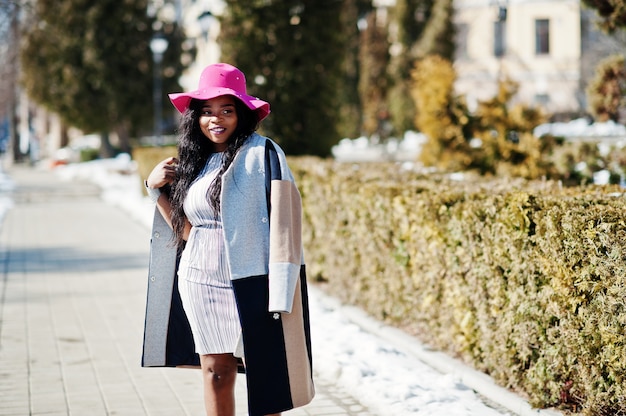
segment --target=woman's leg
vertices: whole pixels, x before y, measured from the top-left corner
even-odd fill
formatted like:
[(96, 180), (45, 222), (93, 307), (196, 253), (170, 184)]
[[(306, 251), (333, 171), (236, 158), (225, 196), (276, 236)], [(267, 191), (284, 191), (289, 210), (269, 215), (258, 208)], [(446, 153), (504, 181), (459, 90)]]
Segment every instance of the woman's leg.
[(203, 378), (205, 407), (207, 416), (235, 416), (235, 384), (237, 372), (237, 359), (231, 354), (209, 354), (201, 356), (201, 365)]

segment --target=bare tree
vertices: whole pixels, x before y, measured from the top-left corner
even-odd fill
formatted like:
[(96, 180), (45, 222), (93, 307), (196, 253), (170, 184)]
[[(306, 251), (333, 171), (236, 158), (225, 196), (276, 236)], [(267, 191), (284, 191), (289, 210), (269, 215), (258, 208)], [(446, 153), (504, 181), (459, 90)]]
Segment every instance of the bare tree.
[(17, 106), (19, 63), (19, 43), (21, 10), (25, 2), (6, 0), (0, 0), (0, 63), (0, 100), (0, 127), (0, 151), (8, 150), (13, 152), (13, 160), (20, 160), (19, 148), (17, 144), (18, 140), (17, 127), (18, 120), (16, 110)]

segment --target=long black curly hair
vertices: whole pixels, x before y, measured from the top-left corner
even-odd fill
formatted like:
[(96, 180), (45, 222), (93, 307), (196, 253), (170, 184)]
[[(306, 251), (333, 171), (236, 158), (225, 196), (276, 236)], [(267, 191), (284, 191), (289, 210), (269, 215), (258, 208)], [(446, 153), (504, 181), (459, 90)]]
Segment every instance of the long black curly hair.
[[(201, 111), (205, 101), (192, 99), (188, 109), (184, 112), (180, 121), (178, 133), (178, 156), (179, 162), (176, 173), (176, 177), (171, 186), (170, 201), (172, 207), (171, 218), (176, 241), (179, 246), (184, 245), (183, 235), (186, 219), (183, 208), (183, 204), (190, 187), (202, 170), (211, 155), (215, 152), (213, 144), (203, 133), (200, 128), (199, 121)], [(226, 149), (223, 153), (222, 164), (220, 170), (207, 191), (207, 201), (217, 213), (220, 208), (220, 198), (223, 174), (228, 168), (241, 147), (257, 128), (259, 123), (256, 112), (250, 109), (240, 99), (235, 99), (235, 109), (237, 116), (237, 125), (235, 130), (228, 140)]]

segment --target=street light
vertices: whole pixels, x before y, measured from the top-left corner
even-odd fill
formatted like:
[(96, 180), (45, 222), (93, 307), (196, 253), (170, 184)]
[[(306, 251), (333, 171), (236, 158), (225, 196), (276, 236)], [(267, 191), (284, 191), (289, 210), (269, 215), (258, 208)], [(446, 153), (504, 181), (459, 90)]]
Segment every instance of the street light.
[(154, 116), (154, 134), (156, 138), (157, 145), (162, 145), (162, 84), (161, 65), (164, 53), (168, 46), (168, 41), (162, 34), (158, 33), (153, 36), (150, 42), (150, 46), (153, 56), (153, 94)]
[(215, 18), (210, 11), (205, 11), (199, 15), (197, 19), (199, 23), (202, 34), (205, 42), (208, 42), (209, 32), (211, 26)]
[(203, 12), (198, 16), (197, 20), (200, 32), (197, 54), (196, 58), (196, 62), (199, 66), (203, 66), (206, 64), (216, 62), (219, 58), (219, 49), (212, 33), (218, 22), (213, 13), (207, 10)]

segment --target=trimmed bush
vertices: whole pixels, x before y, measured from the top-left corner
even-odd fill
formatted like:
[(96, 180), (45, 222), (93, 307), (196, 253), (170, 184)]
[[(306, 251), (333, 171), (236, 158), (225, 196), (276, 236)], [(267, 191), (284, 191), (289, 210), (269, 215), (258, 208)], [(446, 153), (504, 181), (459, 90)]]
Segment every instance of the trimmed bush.
[(421, 175), (392, 164), (342, 164), (314, 158), (298, 158), (289, 159), (303, 197), (307, 267), (313, 280), (344, 302), (361, 307), (376, 318), (407, 331), (433, 347), (457, 357), (494, 378), (500, 384), (528, 396), (534, 407), (557, 407), (587, 415), (626, 414), (625, 376), (626, 278), (626, 221), (622, 218), (626, 208), (623, 191), (615, 186), (563, 188), (558, 182), (491, 179), (470, 176), (461, 182), (437, 175)]

